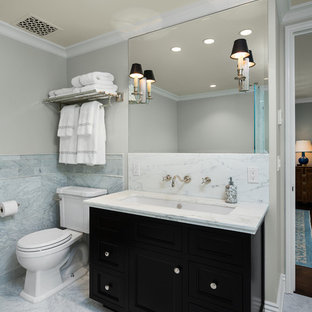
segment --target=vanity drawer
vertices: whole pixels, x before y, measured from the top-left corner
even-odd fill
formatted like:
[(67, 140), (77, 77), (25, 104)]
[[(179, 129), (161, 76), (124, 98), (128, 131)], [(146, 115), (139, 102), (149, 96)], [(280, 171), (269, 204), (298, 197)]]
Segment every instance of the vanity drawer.
[(107, 211), (102, 209), (90, 208), (90, 220), (93, 220), (90, 223), (90, 233), (96, 240), (96, 237), (100, 237), (108, 241), (119, 241), (123, 240), (127, 237), (126, 228), (127, 228), (125, 224), (124, 214), (116, 212)]
[(182, 251), (182, 227), (180, 224), (176, 224), (172, 222), (159, 220), (154, 220), (150, 218), (140, 218), (140, 217), (136, 219), (134, 227), (134, 240), (139, 243), (147, 244), (149, 247), (154, 246), (168, 249), (178, 251)]
[(243, 276), (239, 273), (195, 263), (190, 263), (189, 268), (189, 296), (218, 306), (230, 309), (231, 312), (238, 312), (242, 311), (243, 297)]
[(117, 270), (122, 272), (125, 270), (127, 259), (127, 248), (117, 243), (109, 242), (104, 241), (95, 239), (92, 248), (94, 252), (94, 257), (92, 258), (93, 262), (97, 265), (103, 265), (112, 269)]
[(126, 278), (122, 275), (114, 274), (110, 271), (103, 270), (99, 267), (95, 267), (97, 268), (90, 271), (90, 290), (91, 298), (101, 302), (105, 306), (116, 311), (123, 311), (126, 306), (127, 302), (127, 282)]
[(218, 230), (216, 229), (200, 230), (191, 228), (188, 232), (188, 247), (190, 255), (209, 258), (209, 259), (218, 261), (219, 262), (227, 263), (237, 265), (244, 265), (244, 251), (246, 251), (246, 240), (238, 233)]

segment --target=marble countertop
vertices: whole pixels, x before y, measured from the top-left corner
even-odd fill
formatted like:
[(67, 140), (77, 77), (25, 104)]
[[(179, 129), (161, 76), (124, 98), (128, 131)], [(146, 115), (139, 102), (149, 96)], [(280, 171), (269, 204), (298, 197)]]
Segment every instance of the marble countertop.
[[(186, 196), (174, 195), (170, 194), (135, 191), (125, 191), (97, 197), (84, 201), (88, 206), (107, 210), (132, 214), (149, 217), (197, 225), (201, 226), (217, 228), (251, 234), (255, 234), (262, 222), (268, 209), (268, 204), (255, 202), (239, 202), (236, 204), (226, 204), (223, 200)], [(226, 214), (221, 214), (213, 212), (197, 211), (190, 209), (180, 209), (157, 204), (160, 200), (183, 205), (190, 206), (193, 204), (205, 205), (209, 206), (214, 206), (214, 210), (220, 206), (220, 211), (223, 207), (236, 208)], [(148, 203), (148, 204), (137, 201), (136, 198), (146, 199), (151, 201), (155, 200), (154, 204)]]

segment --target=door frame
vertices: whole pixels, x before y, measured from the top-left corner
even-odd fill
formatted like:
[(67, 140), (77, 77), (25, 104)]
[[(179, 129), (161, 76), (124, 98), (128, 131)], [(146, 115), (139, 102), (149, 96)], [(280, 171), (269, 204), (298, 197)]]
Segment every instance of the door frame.
[(295, 196), (296, 192), (295, 185), (295, 168), (296, 164), (295, 147), (295, 65), (295, 37), (312, 32), (312, 21), (307, 21), (286, 26), (285, 29), (285, 242), (286, 288), (286, 292), (293, 293), (295, 289), (296, 276), (295, 269)]

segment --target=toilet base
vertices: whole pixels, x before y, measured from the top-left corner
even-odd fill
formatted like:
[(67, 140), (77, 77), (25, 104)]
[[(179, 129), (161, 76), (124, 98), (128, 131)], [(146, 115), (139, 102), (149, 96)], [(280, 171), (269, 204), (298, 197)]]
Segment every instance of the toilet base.
[(21, 297), (28, 301), (32, 303), (37, 303), (47, 298), (56, 293), (62, 289), (66, 287), (83, 276), (88, 272), (87, 266), (83, 267), (79, 269), (65, 280), (64, 282), (60, 284), (56, 287), (43, 294), (39, 296), (33, 296), (28, 294), (23, 290), (20, 294)]

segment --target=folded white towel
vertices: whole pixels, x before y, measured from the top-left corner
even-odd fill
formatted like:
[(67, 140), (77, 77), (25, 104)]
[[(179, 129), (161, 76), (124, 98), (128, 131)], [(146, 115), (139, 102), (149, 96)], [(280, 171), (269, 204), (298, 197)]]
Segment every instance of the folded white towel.
[(74, 77), (71, 82), (74, 87), (83, 87), (83, 86), (96, 83), (100, 81), (108, 82), (108, 83), (113, 81), (114, 80), (114, 76), (112, 74), (105, 72), (93, 72), (91, 73), (85, 74), (78, 76)]
[(56, 96), (54, 91), (56, 90), (51, 90), (53, 91), (49, 91), (48, 95), (50, 96), (48, 97), (55, 97)]
[(60, 120), (59, 122), (57, 136), (59, 137), (63, 137), (72, 136), (73, 134), (75, 124), (74, 115), (75, 109), (75, 105), (70, 105), (68, 106), (64, 106), (61, 111), (60, 116)]
[(73, 87), (79, 88), (83, 86), (80, 84), (80, 76), (81, 75), (77, 76), (73, 78), (72, 78), (71, 82)]
[[(80, 107), (77, 105), (70, 105), (72, 106), (73, 114), (73, 121), (74, 123), (73, 132), (71, 136), (66, 136), (60, 137), (59, 157), (59, 161), (60, 163), (71, 164), (77, 164), (77, 131), (79, 115)], [(65, 106), (68, 107), (70, 106)]]
[(59, 96), (71, 94), (73, 93), (74, 88), (61, 88), (63, 89), (54, 90), (54, 94), (57, 96)]
[[(93, 127), (91, 135), (78, 135), (77, 156), (77, 163), (81, 163), (89, 165), (102, 165), (106, 163), (106, 147), (105, 149), (106, 143), (105, 117), (105, 111), (101, 104), (97, 101), (97, 105), (94, 110), (94, 120)], [(82, 109), (84, 105), (88, 105), (91, 103), (86, 103), (82, 105)]]
[(79, 118), (77, 134), (80, 135), (91, 135), (93, 130), (94, 124), (98, 120), (95, 120), (96, 116), (96, 110), (99, 106), (99, 102), (95, 101), (91, 101), (93, 102), (86, 103), (81, 106)]
[(110, 85), (96, 84), (91, 84), (93, 85), (88, 85), (81, 88), (81, 92), (89, 91), (92, 90), (96, 90), (96, 92), (104, 92), (112, 94), (116, 94), (117, 90), (118, 90), (118, 86), (113, 84), (109, 86)]

